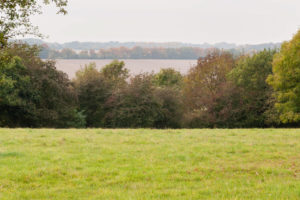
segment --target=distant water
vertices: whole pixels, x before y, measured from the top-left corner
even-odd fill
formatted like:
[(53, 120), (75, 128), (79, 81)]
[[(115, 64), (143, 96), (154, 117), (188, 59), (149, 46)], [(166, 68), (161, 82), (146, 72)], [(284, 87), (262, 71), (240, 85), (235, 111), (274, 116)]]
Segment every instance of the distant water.
[[(149, 72), (158, 72), (160, 69), (165, 68), (173, 68), (179, 71), (184, 74), (188, 72), (188, 71), (192, 66), (196, 65), (197, 61), (195, 60), (156, 60), (152, 59), (146, 60), (137, 60), (130, 59), (126, 60), (121, 60), (125, 62), (125, 67), (129, 70), (131, 74), (135, 75), (140, 73)], [(69, 78), (74, 78), (75, 76), (76, 71), (78, 71), (81, 67), (92, 62), (95, 62), (97, 66), (99, 69), (108, 64), (113, 60), (88, 60), (84, 59), (80, 60), (80, 59), (73, 60), (57, 59), (56, 61), (56, 65), (57, 69), (62, 71), (68, 74)]]

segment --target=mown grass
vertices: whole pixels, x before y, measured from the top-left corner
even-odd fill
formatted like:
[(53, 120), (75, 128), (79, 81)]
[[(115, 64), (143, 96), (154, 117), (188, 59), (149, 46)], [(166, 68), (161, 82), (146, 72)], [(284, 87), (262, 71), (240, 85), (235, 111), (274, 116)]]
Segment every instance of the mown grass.
[(106, 130), (98, 129), (76, 130), (58, 130), (44, 129), (40, 130), (24, 129), (0, 129), (0, 200), (17, 199), (56, 199), (60, 200), (73, 199), (106, 199), (110, 200), (119, 199), (259, 199), (300, 199), (300, 129), (256, 129), (234, 130), (149, 130), (145, 129), (131, 130)]

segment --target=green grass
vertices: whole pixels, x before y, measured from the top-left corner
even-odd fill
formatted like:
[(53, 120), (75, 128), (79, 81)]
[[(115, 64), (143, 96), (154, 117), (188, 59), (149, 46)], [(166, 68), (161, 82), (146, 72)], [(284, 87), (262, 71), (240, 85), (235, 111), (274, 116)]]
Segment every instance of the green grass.
[(39, 130), (27, 129), (0, 129), (0, 200), (15, 199), (19, 200), (50, 199), (66, 200), (71, 199), (83, 200), (88, 199), (105, 199), (109, 200), (122, 199), (239, 199), (275, 199), (290, 200), (300, 199), (300, 129), (276, 129), (214, 130), (123, 130), (119, 129), (113, 130), (94, 129), (80, 130), (59, 130), (43, 129)]

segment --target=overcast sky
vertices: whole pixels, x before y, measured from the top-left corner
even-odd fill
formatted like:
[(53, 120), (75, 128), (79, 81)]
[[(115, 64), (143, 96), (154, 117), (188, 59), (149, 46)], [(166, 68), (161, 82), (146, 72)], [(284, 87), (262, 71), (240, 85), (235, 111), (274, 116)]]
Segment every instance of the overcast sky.
[(83, 41), (97, 41), (101, 42), (114, 41), (119, 41), (123, 42), (128, 41), (169, 42), (173, 41), (195, 43), (205, 43), (230, 42), (240, 44), (251, 44), (271, 42), (279, 42), (290, 39), (300, 27), (300, 0), (69, 0), (68, 11), (68, 15), (64, 16), (55, 14), (56, 10), (52, 7), (48, 7), (44, 9), (44, 14), (39, 16), (33, 17), (33, 22), (40, 27), (41, 32), (49, 36), (47, 41), (56, 42)]

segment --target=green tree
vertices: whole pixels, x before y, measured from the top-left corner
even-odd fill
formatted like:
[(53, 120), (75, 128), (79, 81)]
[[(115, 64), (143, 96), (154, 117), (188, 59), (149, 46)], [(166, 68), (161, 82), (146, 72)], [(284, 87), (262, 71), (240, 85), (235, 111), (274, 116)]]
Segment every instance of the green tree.
[(158, 128), (177, 128), (181, 127), (182, 123), (183, 115), (183, 100), (182, 93), (183, 81), (183, 77), (181, 73), (171, 68), (167, 68), (165, 69), (161, 69), (160, 72), (154, 75), (153, 79), (154, 84), (156, 87), (154, 94), (157, 99), (159, 100), (160, 104), (160, 115), (156, 119), (154, 126)]
[(264, 127), (271, 116), (268, 116), (273, 108), (272, 97), (271, 98), (272, 91), (271, 87), (267, 84), (266, 79), (272, 72), (272, 65), (273, 57), (276, 51), (274, 50), (265, 50), (251, 56), (249, 55), (241, 57), (238, 62), (236, 67), (230, 72), (229, 76), (233, 83), (237, 88), (235, 89), (239, 90), (240, 95), (237, 97), (239, 98), (238, 102), (235, 106), (235, 111), (237, 115), (236, 122), (232, 122), (241, 127)]
[(133, 128), (144, 127), (154, 127), (155, 122), (161, 113), (160, 112), (160, 103), (154, 94), (155, 90), (155, 87), (153, 87), (153, 76), (146, 74), (141, 74), (132, 78), (127, 86), (118, 91), (109, 98), (106, 104), (110, 111), (105, 115), (106, 126), (111, 127), (129, 127)]
[(102, 127), (108, 124), (103, 120), (107, 113), (111, 112), (110, 101), (110, 97), (127, 86), (128, 71), (125, 67), (124, 62), (120, 62), (116, 60), (100, 69), (102, 71), (98, 71), (95, 63), (91, 63), (80, 70), (76, 74), (76, 79), (75, 77), (74, 82), (78, 95), (79, 103), (79, 107), (83, 114), (87, 116), (86, 120), (88, 127)]
[(103, 67), (100, 72), (102, 76), (103, 76), (105, 80), (112, 88), (112, 90), (114, 90), (121, 87), (127, 85), (126, 80), (129, 76), (129, 72), (128, 69), (125, 68), (125, 63), (122, 61), (114, 60), (109, 64)]
[(171, 87), (157, 87), (154, 92), (154, 98), (158, 100), (159, 104), (159, 114), (155, 119), (154, 127), (159, 128), (179, 128), (182, 126), (182, 122), (184, 114), (183, 103), (182, 91)]
[(86, 117), (86, 122), (88, 127), (99, 127), (103, 126), (103, 119), (105, 114), (105, 110), (104, 105), (111, 92), (108, 87), (103, 76), (96, 68), (96, 63), (90, 63), (76, 73), (76, 78), (72, 81), (74, 81), (75, 86), (78, 96), (79, 104), (79, 108), (83, 113)]
[(27, 105), (26, 99), (24, 97), (28, 95), (28, 88), (30, 85), (30, 77), (26, 74), (26, 70), (25, 66), (21, 63), (21, 59), (18, 57), (6, 57), (6, 55), (1, 55), (0, 58), (0, 111), (1, 109), (0, 116), (0, 126), (21, 126), (24, 124), (20, 120), (18, 116), (22, 115), (20, 114), (20, 108)]
[(42, 13), (42, 4), (48, 4), (52, 1), (58, 8), (58, 13), (66, 14), (65, 8), (67, 5), (67, 0), (40, 0), (42, 1), (34, 0), (1, 0), (0, 3), (0, 46), (1, 48), (7, 45), (8, 38), (9, 39), (19, 35), (23, 35), (29, 34), (40, 35), (38, 32), (37, 27), (32, 25), (30, 17), (34, 15)]
[(300, 30), (291, 41), (283, 43), (280, 52), (275, 55), (273, 63), (273, 75), (268, 76), (268, 83), (272, 86), (275, 91), (276, 102), (275, 106), (278, 110), (280, 114), (280, 121), (286, 124), (291, 123), (291, 124), (295, 123), (299, 125), (300, 121)]
[(39, 117), (38, 118), (39, 126), (46, 127), (56, 127), (60, 128), (71, 127), (75, 127), (79, 126), (75, 122), (82, 121), (81, 124), (85, 124), (83, 123), (81, 114), (76, 111), (77, 105), (77, 95), (75, 90), (71, 82), (66, 74), (62, 72), (56, 70), (54, 62), (50, 61), (46, 62), (40, 61), (40, 63), (37, 63), (35, 67), (31, 67), (29, 72), (32, 82), (31, 88), (34, 89), (37, 96), (37, 99), (35, 103), (36, 107), (36, 111), (35, 115)]
[(84, 120), (79, 112), (76, 111), (76, 103), (77, 97), (74, 89), (66, 74), (56, 70), (54, 61), (44, 62), (38, 57), (39, 53), (38, 48), (25, 45), (11, 44), (4, 49), (0, 50), (2, 56), (0, 60), (1, 69), (0, 72), (1, 81), (0, 85), (1, 89), (0, 93), (1, 105), (1, 119), (7, 119), (2, 121), (1, 126), (5, 126), (14, 127), (18, 126), (27, 127), (77, 127), (80, 125), (84, 124)]
[(154, 79), (154, 81), (157, 86), (164, 87), (170, 87), (181, 88), (183, 84), (183, 77), (180, 72), (177, 71), (171, 68), (166, 68), (168, 69), (161, 69), (159, 73), (155, 74)]

